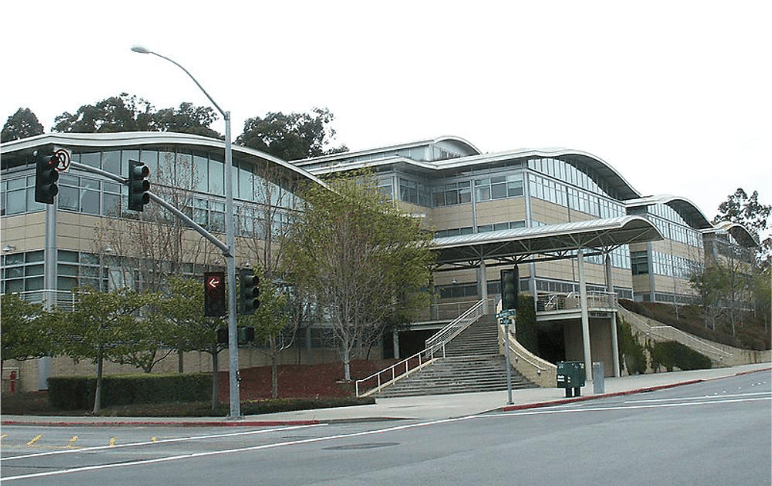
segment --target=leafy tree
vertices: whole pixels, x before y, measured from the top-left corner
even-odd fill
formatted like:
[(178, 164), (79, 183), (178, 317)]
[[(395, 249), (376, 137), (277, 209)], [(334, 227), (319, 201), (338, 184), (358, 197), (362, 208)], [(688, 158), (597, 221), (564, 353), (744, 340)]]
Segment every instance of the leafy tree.
[(14, 359), (20, 361), (54, 355), (56, 348), (56, 333), (54, 314), (44, 311), (42, 304), (24, 301), (18, 294), (10, 293), (0, 296), (0, 315), (2, 315), (2, 325), (0, 329), (0, 339), (2, 343), (2, 360)]
[(195, 107), (192, 103), (182, 102), (178, 109), (168, 108), (160, 110), (155, 114), (156, 125), (160, 131), (194, 134), (211, 138), (224, 138), (220, 133), (210, 128), (211, 124), (219, 118), (212, 107)]
[(300, 196), (307, 204), (292, 225), (285, 262), (298, 287), (312, 295), (324, 315), (328, 317), (344, 365), (345, 379), (350, 381), (350, 364), (352, 353), (388, 319), (407, 319), (428, 303), (429, 295), (425, 290), (431, 278), (430, 266), (435, 259), (430, 247), (431, 235), (421, 230), (419, 221), (399, 211), (390, 199), (377, 189), (374, 178), (365, 174), (336, 178), (329, 181), (329, 189), (316, 184), (307, 186)]
[(94, 105), (83, 105), (73, 114), (66, 112), (56, 117), (53, 132), (90, 133), (147, 131), (163, 131), (195, 134), (215, 138), (223, 137), (209, 126), (219, 118), (212, 108), (195, 106), (190, 103), (182, 103), (178, 109), (168, 108), (157, 111), (147, 100), (125, 93), (98, 102)]
[(335, 130), (330, 126), (335, 116), (327, 109), (313, 108), (312, 113), (292, 113), (286, 115), (281, 112), (270, 112), (263, 118), (257, 117), (246, 119), (243, 132), (237, 139), (235, 143), (273, 155), (284, 160), (295, 160), (348, 151), (347, 147), (328, 148), (335, 137)]
[(126, 93), (121, 94), (98, 102), (94, 105), (83, 105), (73, 114), (66, 112), (56, 117), (53, 131), (58, 132), (89, 133), (140, 131), (158, 131), (154, 116), (154, 108), (148, 101)]
[(239, 316), (239, 325), (255, 327), (256, 342), (267, 345), (265, 352), (271, 360), (272, 376), (272, 398), (278, 398), (278, 357), (281, 351), (291, 346), (295, 336), (295, 330), (288, 305), (289, 301), (288, 294), (280, 291), (272, 281), (264, 277), (260, 279), (259, 287), (260, 291), (260, 305), (252, 315)]
[(118, 363), (125, 362), (132, 353), (143, 352), (150, 352), (152, 347), (156, 345), (153, 339), (138, 335), (136, 328), (140, 319), (139, 310), (150, 302), (148, 294), (141, 294), (128, 289), (122, 289), (107, 293), (94, 291), (90, 289), (82, 289), (77, 291), (75, 311), (61, 316), (61, 328), (66, 339), (63, 343), (63, 353), (77, 361), (83, 359), (90, 359), (97, 366), (97, 383), (93, 413), (98, 413), (101, 408), (101, 401), (103, 366), (105, 360)]
[(34, 113), (28, 108), (19, 108), (16, 113), (10, 116), (3, 127), (0, 137), (0, 142), (5, 143), (14, 140), (26, 138), (44, 133), (44, 128)]
[(769, 216), (772, 211), (772, 206), (758, 203), (758, 191), (754, 191), (749, 197), (742, 188), (738, 188), (734, 193), (728, 196), (727, 200), (721, 203), (718, 208), (719, 213), (713, 220), (714, 224), (725, 221), (741, 224), (757, 235), (767, 228), (767, 224)]
[(217, 342), (217, 330), (223, 327), (223, 319), (204, 316), (204, 284), (199, 280), (170, 277), (168, 281), (168, 291), (156, 304), (156, 311), (171, 321), (173, 328), (171, 332), (172, 340), (181, 350), (190, 351), (199, 351), (209, 354), (212, 359), (212, 410), (216, 409), (218, 402), (219, 382), (218, 377), (219, 363), (218, 358), (220, 352), (228, 346)]

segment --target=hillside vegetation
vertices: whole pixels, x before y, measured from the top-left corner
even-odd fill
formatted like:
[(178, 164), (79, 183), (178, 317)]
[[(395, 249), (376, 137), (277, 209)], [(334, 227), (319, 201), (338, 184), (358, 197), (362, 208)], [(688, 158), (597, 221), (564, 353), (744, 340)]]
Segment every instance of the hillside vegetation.
[(743, 349), (754, 350), (767, 350), (772, 348), (769, 323), (765, 323), (762, 319), (749, 312), (743, 314), (739, 324), (736, 328), (736, 335), (732, 336), (732, 326), (727, 322), (720, 323), (713, 329), (705, 325), (699, 306), (687, 305), (675, 306), (671, 304), (644, 302), (637, 302), (621, 299), (620, 304), (628, 310), (694, 335), (715, 342)]

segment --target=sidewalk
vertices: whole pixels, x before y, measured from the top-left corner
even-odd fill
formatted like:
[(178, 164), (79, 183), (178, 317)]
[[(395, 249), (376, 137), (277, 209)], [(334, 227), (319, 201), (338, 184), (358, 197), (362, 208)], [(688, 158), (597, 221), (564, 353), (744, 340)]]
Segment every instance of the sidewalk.
[(772, 375), (772, 363), (762, 363), (735, 367), (679, 372), (647, 374), (605, 379), (605, 394), (594, 395), (592, 382), (581, 389), (582, 397), (565, 398), (565, 390), (557, 388), (539, 388), (513, 391), (513, 405), (507, 405), (507, 391), (416, 397), (384, 398), (377, 399), (376, 404), (370, 405), (298, 411), (248, 416), (235, 420), (217, 417), (183, 418), (80, 417), (2, 416), (2, 425), (71, 426), (95, 425), (107, 426), (266, 426), (375, 421), (388, 420), (437, 420), (460, 417), (488, 412), (536, 408), (612, 396), (622, 395), (673, 387), (732, 376), (739, 374), (758, 372)]

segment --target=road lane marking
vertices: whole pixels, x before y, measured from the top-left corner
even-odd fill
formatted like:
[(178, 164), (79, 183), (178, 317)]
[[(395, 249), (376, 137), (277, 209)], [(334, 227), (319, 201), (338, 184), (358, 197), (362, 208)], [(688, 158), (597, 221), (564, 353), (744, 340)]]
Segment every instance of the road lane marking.
[(68, 445), (65, 447), (71, 449), (75, 448), (75, 443), (78, 439), (78, 436), (73, 436), (70, 440)]
[(293, 426), (270, 429), (255, 430), (222, 434), (215, 434), (203, 436), (192, 436), (157, 440), (155, 441), (141, 442), (101, 446), (86, 447), (72, 450), (60, 450), (6, 457), (0, 457), (0, 461), (4, 462), (13, 460), (42, 457), (50, 455), (76, 453), (84, 453), (112, 448), (125, 448), (187, 441), (200, 440), (207, 440), (221, 438), (262, 434), (272, 432), (278, 432), (316, 427), (322, 427), (326, 424), (314, 424), (312, 425), (305, 425)]
[[(703, 400), (712, 399), (716, 398), (715, 395), (704, 395), (706, 396), (673, 398), (651, 399), (633, 400), (629, 400), (622, 403), (650, 403), (674, 401), (692, 400)], [(772, 396), (772, 392), (756, 392), (754, 393), (746, 393), (740, 394), (726, 395), (722, 398), (736, 397), (759, 396), (763, 395), (766, 396)]]
[(764, 397), (741, 399), (727, 399), (723, 397), (712, 401), (689, 402), (677, 403), (667, 403), (636, 405), (596, 407), (574, 408), (563, 408), (550, 410), (546, 409), (506, 412), (478, 417), (518, 416), (541, 415), (584, 412), (615, 411), (666, 408), (713, 405), (718, 404), (724, 404), (763, 401), (772, 401), (772, 396), (768, 397)]
[(28, 447), (29, 446), (31, 447), (35, 445), (42, 437), (42, 435), (38, 435), (26, 443)]
[(296, 445), (307, 444), (356, 437), (360, 437), (440, 424), (458, 422), (473, 419), (480, 416), (466, 416), (462, 417), (413, 424), (409, 424), (367, 431), (310, 438), (232, 449), (175, 455), (143, 460), (72, 468), (60, 470), (35, 473), (17, 476), (11, 476), (3, 478), (3, 482), (16, 480), (55, 476), (84, 472), (138, 466), (145, 466), (150, 464), (170, 462), (180, 460), (264, 450), (273, 449)]
[(116, 443), (116, 437), (111, 437), (108, 443), (108, 446), (111, 447), (115, 447)]

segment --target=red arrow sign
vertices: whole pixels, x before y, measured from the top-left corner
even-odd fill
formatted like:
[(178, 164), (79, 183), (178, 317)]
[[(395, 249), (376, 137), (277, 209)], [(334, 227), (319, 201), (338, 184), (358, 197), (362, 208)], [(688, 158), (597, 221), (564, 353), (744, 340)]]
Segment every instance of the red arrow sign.
[(210, 289), (213, 290), (217, 289), (222, 283), (222, 280), (218, 277), (220, 276), (210, 276), (208, 280), (207, 279), (207, 284)]

